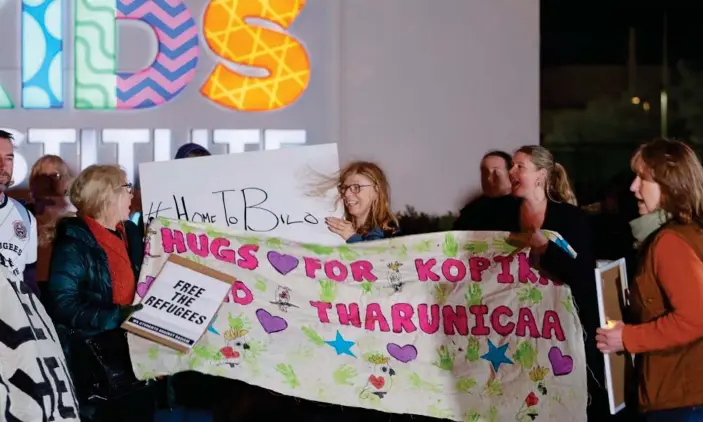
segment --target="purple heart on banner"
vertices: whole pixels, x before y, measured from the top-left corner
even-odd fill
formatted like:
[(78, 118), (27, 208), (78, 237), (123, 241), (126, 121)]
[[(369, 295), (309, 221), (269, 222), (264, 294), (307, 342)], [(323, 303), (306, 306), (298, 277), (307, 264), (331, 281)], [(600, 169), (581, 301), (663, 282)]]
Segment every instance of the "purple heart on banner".
[(279, 253), (275, 251), (269, 251), (267, 254), (267, 258), (270, 263), (276, 271), (283, 275), (287, 274), (298, 267), (299, 261), (296, 257), (289, 255)]
[(258, 309), (256, 312), (256, 316), (264, 330), (269, 334), (280, 332), (284, 330), (288, 327), (287, 321), (283, 318), (271, 315), (269, 312), (263, 309)]
[(417, 358), (417, 350), (415, 346), (411, 344), (408, 344), (403, 346), (393, 343), (389, 343), (387, 346), (387, 350), (390, 355), (394, 358), (403, 363), (407, 363)]

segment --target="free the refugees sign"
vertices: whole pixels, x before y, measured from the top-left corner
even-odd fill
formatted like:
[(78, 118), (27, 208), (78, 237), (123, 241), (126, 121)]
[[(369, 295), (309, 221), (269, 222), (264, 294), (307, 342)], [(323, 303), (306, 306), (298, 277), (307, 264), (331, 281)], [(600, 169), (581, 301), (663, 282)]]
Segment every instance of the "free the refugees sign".
[(142, 297), (142, 309), (132, 314), (123, 324), (124, 329), (182, 352), (190, 350), (200, 338), (217, 312), (235, 279), (231, 276), (221, 273), (177, 255), (171, 255), (157, 276), (149, 279), (140, 285), (136, 296)]

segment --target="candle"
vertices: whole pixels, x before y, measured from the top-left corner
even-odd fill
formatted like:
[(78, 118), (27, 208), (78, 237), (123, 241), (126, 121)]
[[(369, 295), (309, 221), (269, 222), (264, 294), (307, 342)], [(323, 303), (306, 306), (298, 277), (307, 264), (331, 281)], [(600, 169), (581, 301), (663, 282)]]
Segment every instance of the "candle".
[(611, 329), (611, 328), (615, 327), (616, 323), (615, 321), (611, 320), (607, 320), (607, 328)]

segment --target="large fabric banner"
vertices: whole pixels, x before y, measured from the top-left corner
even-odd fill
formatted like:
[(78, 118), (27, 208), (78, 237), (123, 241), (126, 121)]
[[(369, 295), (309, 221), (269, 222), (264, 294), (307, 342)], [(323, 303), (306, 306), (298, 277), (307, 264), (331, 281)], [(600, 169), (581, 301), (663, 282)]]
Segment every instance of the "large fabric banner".
[[(519, 239), (500, 232), (453, 232), (422, 235), (334, 247), (297, 243), (199, 224), (157, 218), (149, 229), (149, 244), (138, 290), (142, 297), (170, 255), (177, 254), (237, 278), (212, 324), (190, 353), (180, 353), (130, 334), (130, 345), (135, 372), (142, 379), (189, 370), (236, 379), (288, 395), (316, 401), (376, 409), (383, 412), (416, 414), (461, 421), (584, 421), (587, 401), (583, 332), (568, 289), (529, 266), (528, 251), (519, 247)], [(179, 312), (179, 303), (161, 304)]]

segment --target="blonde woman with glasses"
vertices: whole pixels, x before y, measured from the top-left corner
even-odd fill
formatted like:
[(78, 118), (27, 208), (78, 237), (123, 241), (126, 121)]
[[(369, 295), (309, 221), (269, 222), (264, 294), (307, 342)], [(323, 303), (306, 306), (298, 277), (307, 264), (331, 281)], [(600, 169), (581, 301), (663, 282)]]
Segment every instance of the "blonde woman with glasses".
[[(142, 235), (136, 225), (128, 220), (133, 194), (133, 187), (120, 167), (112, 165), (93, 165), (81, 172), (73, 182), (70, 189), (70, 200), (77, 209), (77, 216), (62, 218), (55, 227), (50, 267), (47, 304), (62, 342), (81, 406), (81, 419), (105, 422), (116, 420), (147, 421), (153, 418), (153, 399), (145, 384), (136, 382), (131, 368), (125, 334), (119, 327), (126, 317), (140, 306), (132, 306), (144, 250)], [(112, 390), (116, 385), (127, 386), (119, 392)], [(109, 355), (108, 359), (96, 355), (100, 353)], [(92, 345), (99, 345), (97, 354)]]

